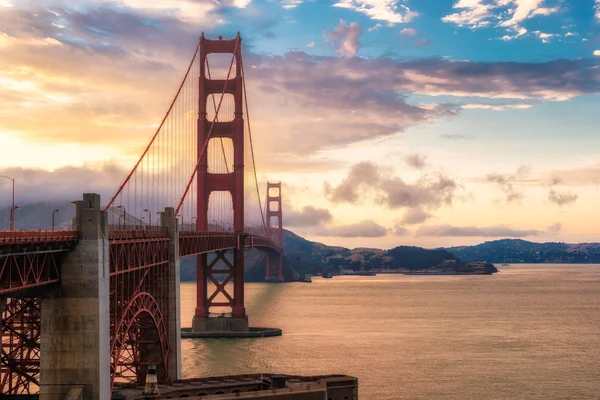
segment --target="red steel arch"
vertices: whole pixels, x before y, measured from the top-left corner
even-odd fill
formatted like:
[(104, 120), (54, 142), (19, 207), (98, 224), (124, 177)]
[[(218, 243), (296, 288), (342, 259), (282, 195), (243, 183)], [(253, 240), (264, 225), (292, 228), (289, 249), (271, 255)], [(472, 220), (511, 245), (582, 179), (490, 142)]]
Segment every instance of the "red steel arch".
[(143, 384), (145, 377), (147, 366), (154, 363), (157, 367), (158, 377), (168, 381), (167, 363), (168, 357), (167, 334), (167, 325), (158, 304), (151, 293), (141, 292), (133, 297), (125, 309), (121, 318), (115, 325), (114, 333), (111, 337), (111, 391), (117, 377), (128, 383)]

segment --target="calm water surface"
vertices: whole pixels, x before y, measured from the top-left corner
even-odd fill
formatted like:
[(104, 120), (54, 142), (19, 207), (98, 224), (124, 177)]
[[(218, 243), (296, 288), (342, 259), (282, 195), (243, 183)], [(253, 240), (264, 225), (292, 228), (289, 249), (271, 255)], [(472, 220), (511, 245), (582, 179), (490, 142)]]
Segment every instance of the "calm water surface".
[[(359, 378), (359, 392), (361, 400), (424, 399), (600, 399), (600, 265), (519, 265), (502, 268), (500, 273), (490, 276), (420, 276), (380, 275), (376, 277), (335, 277), (331, 279), (314, 278), (312, 284), (246, 284), (246, 303), (251, 325), (283, 328), (284, 336), (276, 338), (236, 340), (217, 339), (203, 340), (186, 339), (182, 341), (184, 377), (263, 372), (295, 374), (345, 373)], [(184, 283), (181, 289), (183, 326), (190, 326), (195, 304), (195, 284)]]

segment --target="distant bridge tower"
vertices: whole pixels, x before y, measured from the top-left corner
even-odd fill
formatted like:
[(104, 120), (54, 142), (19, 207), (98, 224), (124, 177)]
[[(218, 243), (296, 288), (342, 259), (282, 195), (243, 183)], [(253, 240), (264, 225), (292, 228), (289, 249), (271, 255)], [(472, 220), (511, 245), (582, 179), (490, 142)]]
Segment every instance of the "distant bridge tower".
[[(241, 39), (239, 35), (234, 40), (209, 40), (202, 35), (200, 39), (199, 114), (197, 132), (198, 156), (201, 160), (198, 167), (197, 204), (196, 230), (201, 231), (208, 231), (208, 212), (211, 193), (221, 191), (230, 192), (233, 204), (233, 222), (234, 230), (238, 235), (237, 248), (233, 250), (233, 261), (228, 260), (226, 251), (218, 251), (214, 260), (209, 264), (206, 254), (199, 255), (197, 261), (197, 305), (192, 325), (193, 331), (222, 330), (244, 331), (249, 329), (244, 302), (244, 142), (243, 95), (242, 56)], [(220, 141), (222, 137), (231, 139), (233, 146), (233, 170), (226, 173), (208, 172), (208, 152), (201, 150), (207, 139)], [(208, 137), (213, 121), (207, 119), (208, 96), (214, 95), (220, 97), (222, 93), (233, 96), (234, 110), (234, 120), (224, 121), (220, 115), (212, 130), (212, 134)], [(222, 53), (236, 55), (230, 71), (236, 74), (228, 80), (211, 79), (207, 75), (206, 61), (207, 54)], [(210, 307), (227, 307), (231, 309), (231, 318), (209, 318)], [(210, 293), (207, 284), (207, 279), (215, 284), (215, 290)], [(227, 282), (233, 282), (233, 294), (228, 287)], [(219, 283), (219, 277), (224, 274), (228, 276)], [(225, 325), (213, 326), (217, 322)]]
[[(281, 182), (273, 183), (267, 181), (267, 211), (266, 213), (268, 234), (269, 238), (275, 242), (280, 249), (283, 249), (282, 207), (281, 186)], [(274, 282), (283, 282), (283, 251), (266, 255), (266, 280)]]

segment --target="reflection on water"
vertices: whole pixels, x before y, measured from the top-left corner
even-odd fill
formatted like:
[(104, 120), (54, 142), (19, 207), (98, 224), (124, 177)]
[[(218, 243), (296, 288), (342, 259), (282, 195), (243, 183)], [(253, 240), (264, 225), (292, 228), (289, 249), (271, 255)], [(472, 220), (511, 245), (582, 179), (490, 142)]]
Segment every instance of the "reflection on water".
[[(500, 273), (490, 276), (416, 276), (386, 275), (374, 277), (335, 277), (331, 279), (314, 278), (312, 284), (246, 284), (246, 303), (251, 325), (283, 328), (283, 337), (260, 339), (183, 339), (182, 344), (184, 377), (247, 373), (262, 371), (295, 374), (345, 373), (359, 377), (360, 397), (367, 400), (424, 399), (553, 399), (564, 398), (589, 399), (600, 398), (600, 266), (578, 265), (522, 265), (502, 268)], [(181, 289), (183, 326), (190, 326), (195, 306), (195, 284), (183, 283)]]

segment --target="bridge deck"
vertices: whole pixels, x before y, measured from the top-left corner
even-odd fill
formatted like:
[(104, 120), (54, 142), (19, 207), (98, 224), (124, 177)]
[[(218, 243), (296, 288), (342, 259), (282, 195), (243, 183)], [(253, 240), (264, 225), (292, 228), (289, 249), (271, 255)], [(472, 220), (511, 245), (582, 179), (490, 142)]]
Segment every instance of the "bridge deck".
[[(78, 244), (78, 232), (74, 230), (64, 231), (25, 231), (0, 231), (0, 296), (21, 296), (39, 287), (59, 283), (62, 257)], [(154, 229), (150, 230), (109, 230), (109, 242), (111, 246), (111, 272), (116, 273), (134, 268), (143, 268), (156, 261), (151, 255), (155, 250), (162, 249), (169, 240), (166, 230)], [(280, 251), (277, 245), (268, 238), (252, 235), (240, 235), (236, 233), (219, 232), (179, 231), (180, 257), (184, 257), (242, 247), (250, 248), (254, 247), (269, 251)], [(135, 264), (141, 263), (146, 265), (131, 265), (135, 259)]]

